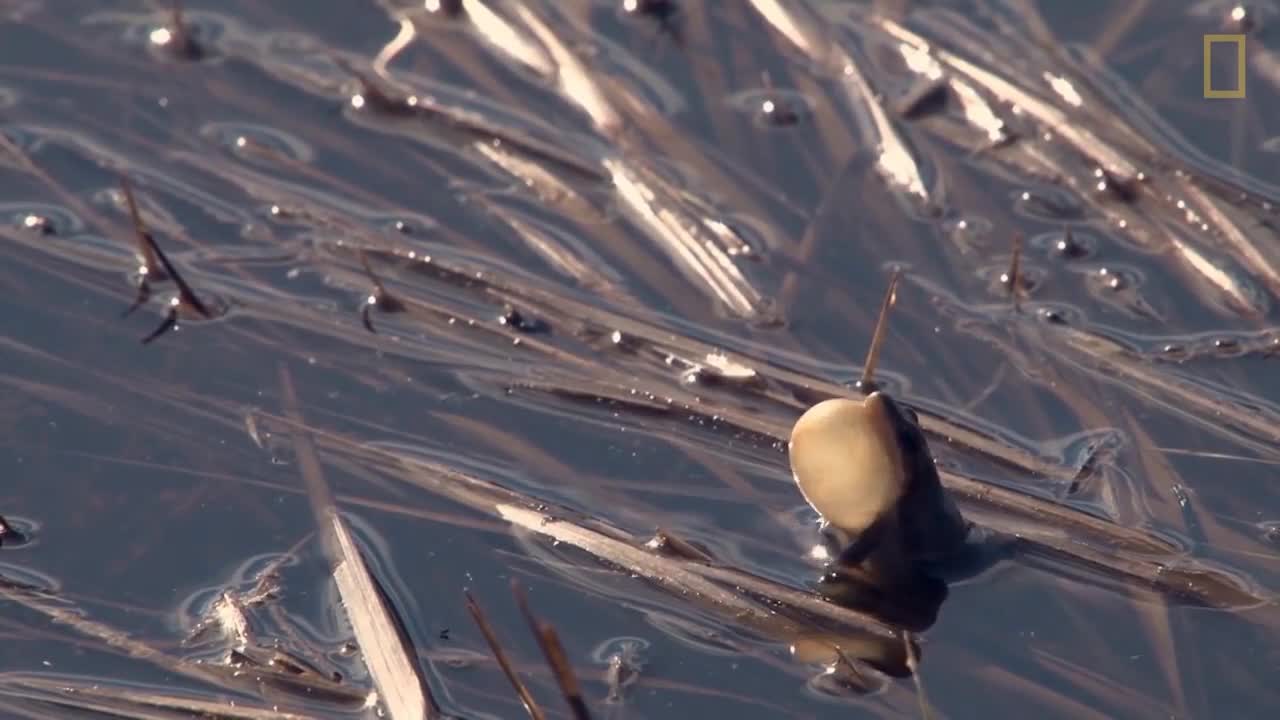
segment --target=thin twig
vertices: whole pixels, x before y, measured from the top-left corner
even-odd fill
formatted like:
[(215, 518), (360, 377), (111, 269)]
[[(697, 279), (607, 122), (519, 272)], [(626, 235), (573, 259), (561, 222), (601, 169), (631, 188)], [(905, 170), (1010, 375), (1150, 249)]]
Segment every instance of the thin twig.
[(887, 328), (888, 313), (896, 300), (896, 290), (901, 274), (901, 268), (895, 268), (890, 278), (889, 284), (883, 299), (874, 331), (864, 365), (863, 372), (857, 386), (864, 392), (869, 392), (874, 389), (873, 384), (874, 373)]

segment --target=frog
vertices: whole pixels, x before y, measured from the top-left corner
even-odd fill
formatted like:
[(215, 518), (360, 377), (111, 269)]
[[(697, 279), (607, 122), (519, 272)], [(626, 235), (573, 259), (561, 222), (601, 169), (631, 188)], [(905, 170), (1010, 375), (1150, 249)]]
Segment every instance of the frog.
[(819, 555), (828, 558), (818, 585), (819, 591), (833, 600), (863, 609), (917, 630), (932, 625), (950, 583), (983, 570), (1001, 554), (981, 528), (966, 519), (942, 483), (916, 412), (881, 389), (871, 389), (861, 398), (841, 397), (824, 400), (809, 408), (794, 424), (787, 447), (793, 478), (803, 498), (821, 519), (819, 530), (824, 544)]

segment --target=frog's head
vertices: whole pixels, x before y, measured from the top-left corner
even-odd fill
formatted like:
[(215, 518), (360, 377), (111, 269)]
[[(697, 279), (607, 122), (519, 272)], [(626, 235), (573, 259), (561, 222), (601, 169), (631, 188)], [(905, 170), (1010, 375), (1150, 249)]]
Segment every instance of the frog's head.
[(829, 538), (835, 542), (842, 566), (862, 566), (877, 582), (898, 583), (922, 573), (931, 574), (964, 548), (969, 527), (943, 488), (916, 414), (883, 392), (873, 392), (861, 399), (841, 398), (820, 402), (802, 415), (793, 428), (789, 446), (792, 471), (802, 495), (824, 520)]
[(797, 420), (790, 435), (789, 452), (793, 476), (804, 498), (828, 524), (851, 536), (859, 536), (892, 511), (906, 494), (923, 452), (925, 460), (931, 461), (913, 413), (903, 408), (883, 392), (874, 392), (860, 400), (845, 398), (830, 399), (814, 405)]

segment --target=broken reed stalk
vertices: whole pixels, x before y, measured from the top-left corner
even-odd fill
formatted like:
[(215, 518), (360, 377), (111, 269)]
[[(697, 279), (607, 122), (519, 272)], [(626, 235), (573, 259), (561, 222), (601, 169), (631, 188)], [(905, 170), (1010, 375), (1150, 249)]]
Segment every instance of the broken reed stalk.
[(368, 260), (367, 254), (364, 249), (360, 249), (358, 255), (362, 266), (366, 274), (374, 286), (375, 290), (374, 296), (379, 303), (387, 295), (387, 291), (381, 281), (375, 274), (372, 269)]
[(482, 609), (469, 591), (464, 591), (466, 608), (483, 635), (494, 657), (523, 704), (526, 711), (533, 720), (545, 720), (545, 715), (515, 671), (507, 655), (501, 646), (495, 632)]
[(170, 10), (171, 24), (170, 31), (175, 48), (180, 52), (186, 53), (188, 49), (189, 36), (184, 19), (183, 3), (179, 0), (173, 0)]
[(865, 680), (865, 673), (856, 661), (848, 655), (846, 651), (838, 645), (834, 644), (832, 646), (838, 658), (854, 676), (860, 680)]
[(169, 54), (177, 59), (185, 61), (193, 61), (201, 59), (204, 53), (184, 16), (184, 10), (182, 0), (172, 0), (170, 8), (170, 21), (167, 28), (169, 36), (163, 46)]
[(414, 107), (407, 104), (403, 98), (393, 96), (384, 90), (370, 77), (345, 58), (331, 53), (328, 58), (336, 65), (344, 70), (360, 84), (359, 94), (364, 100), (366, 105), (379, 111), (401, 116), (414, 114)]
[(212, 314), (207, 307), (196, 295), (192, 289), (177, 271), (151, 235), (145, 233), (144, 238), (154, 252), (167, 274), (178, 287), (180, 302), (190, 307), (206, 319), (212, 318)]
[(555, 674), (558, 684), (577, 720), (590, 720), (591, 716), (576, 677), (573, 672), (557, 633), (549, 623), (541, 622), (537, 628), (539, 642)]
[(26, 538), (19, 532), (0, 514), (0, 547), (2, 547), (7, 540), (10, 541), (21, 542)]
[[(159, 266), (152, 245), (147, 241), (148, 235), (139, 211), (130, 185), (127, 178), (122, 176), (120, 180), (121, 189), (131, 217), (135, 238), (136, 252), (140, 263), (139, 274), (135, 299), (121, 314), (122, 318), (128, 317), (151, 298), (150, 281), (156, 275)], [(149, 335), (144, 341), (144, 345), (152, 339)], [(162, 326), (162, 331), (167, 329), (168, 322)], [(159, 335), (156, 331), (151, 335)]]
[(1021, 277), (1020, 264), (1023, 247), (1023, 237), (1021, 232), (1015, 232), (1012, 241), (1012, 252), (1009, 270), (1003, 279), (1007, 284), (1015, 308), (1017, 308), (1020, 297), (1020, 289)]
[(581, 687), (568, 660), (563, 647), (553, 627), (547, 622), (538, 620), (531, 611), (526, 594), (518, 581), (513, 579), (511, 585), (512, 591), (522, 615), (533, 632), (575, 720), (591, 720), (591, 715), (581, 691)]
[(286, 416), (293, 421), (292, 434), (299, 470), (303, 476), (322, 537), (325, 551), (333, 567), (333, 576), (363, 658), (391, 720), (431, 720), (440, 716), (440, 710), (420, 672), (414, 651), (393, 608), (365, 563), (359, 549), (339, 514), (330, 489), (324, 479), (317, 452), (304, 423), (291, 375), (283, 362), (279, 367), (279, 377)]
[(906, 654), (906, 664), (915, 684), (922, 720), (932, 720), (932, 715), (925, 692), (922, 679), (920, 676), (918, 659), (911, 641), (911, 633), (905, 630), (902, 635)]
[(134, 230), (137, 243), (137, 250), (145, 272), (144, 279), (158, 268), (158, 262), (152, 244), (150, 236), (143, 221), (130, 183), (127, 177), (121, 176), (120, 181), (120, 187), (126, 203)]
[(888, 287), (884, 295), (861, 377), (857, 386), (865, 393), (869, 393), (872, 389), (873, 378), (886, 331), (889, 311), (896, 301), (896, 290), (901, 274), (901, 268), (895, 268), (890, 278)]
[(405, 304), (388, 292), (383, 284), (371, 268), (366, 252), (362, 248), (357, 255), (367, 276), (374, 286), (374, 291), (361, 306), (361, 319), (364, 326), (370, 333), (376, 334), (371, 317), (371, 310), (375, 308), (383, 312), (392, 313), (404, 312), (407, 308)]
[[(176, 326), (180, 307), (187, 307), (207, 319), (213, 316), (208, 307), (203, 303), (165, 255), (143, 222), (131, 185), (126, 177), (121, 176), (120, 185), (133, 225), (139, 259), (142, 264), (137, 294), (133, 303), (122, 313), (122, 317), (128, 316), (151, 297), (149, 280), (171, 279), (178, 288), (179, 294), (176, 304), (171, 306), (160, 326), (141, 340), (142, 344), (148, 344)], [(157, 272), (161, 267), (164, 273)]]

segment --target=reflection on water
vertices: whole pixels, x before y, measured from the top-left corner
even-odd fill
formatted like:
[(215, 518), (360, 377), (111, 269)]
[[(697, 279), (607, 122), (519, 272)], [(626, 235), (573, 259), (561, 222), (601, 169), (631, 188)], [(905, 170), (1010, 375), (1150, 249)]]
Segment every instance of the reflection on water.
[[(348, 4), (184, 3), (182, 10), (115, 1), (0, 4), (0, 219), (4, 484), (0, 492), (0, 692), (15, 716), (343, 717), (365, 714), (371, 688), (395, 712), (351, 590), (362, 565), (402, 631), (430, 702), (448, 716), (505, 717), (562, 711), (565, 671), (547, 662), (509, 587), (517, 579), (556, 636), (592, 716), (637, 718), (731, 712), (745, 717), (995, 715), (1012, 702), (1049, 717), (1253, 717), (1273, 705), (1279, 393), (1271, 368), (1280, 345), (1274, 314), (1280, 286), (1280, 179), (1274, 167), (1275, 9), (1210, 1), (1175, 10), (1156, 4), (993, 2), (482, 0)], [(907, 407), (982, 552), (908, 592), (828, 564), (864, 532), (829, 546), (791, 476), (787, 445), (794, 421), (813, 404), (854, 390), (890, 269), (903, 270), (875, 384)], [(1247, 32), (1248, 98), (1211, 102), (1201, 96), (1203, 34)], [(312, 443), (345, 531), (315, 523), (308, 450)], [(504, 661), (473, 620), (463, 589), (485, 608)], [(331, 531), (359, 546), (332, 576)], [(299, 406), (290, 411), (278, 372), (291, 374)]]

